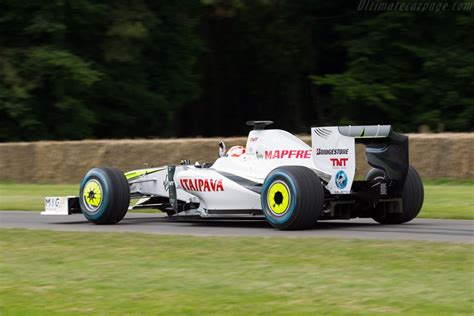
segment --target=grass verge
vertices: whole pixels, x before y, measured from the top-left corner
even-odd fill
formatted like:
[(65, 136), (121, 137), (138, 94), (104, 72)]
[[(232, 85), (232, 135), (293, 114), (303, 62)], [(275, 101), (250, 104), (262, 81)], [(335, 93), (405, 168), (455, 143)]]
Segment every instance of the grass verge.
[(433, 243), (406, 241), (379, 241), (326, 239), (199, 237), (148, 235), (139, 234), (62, 232), (1, 229), (0, 236), (1, 263), (0, 282), (1, 314), (123, 314), (218, 314), (222, 315), (243, 314), (308, 314), (350, 314), (355, 315), (404, 313), (413, 315), (472, 314), (474, 286), (473, 257), (473, 245)]
[(474, 183), (466, 181), (462, 182), (433, 181), (435, 182), (427, 182), (425, 185), (425, 198), (423, 207), (419, 217), (432, 218), (470, 219), (474, 219)]
[(0, 210), (30, 210), (39, 211), (44, 209), (44, 196), (66, 196), (70, 195), (77, 196), (79, 189), (79, 184), (27, 184), (5, 183), (0, 183)]

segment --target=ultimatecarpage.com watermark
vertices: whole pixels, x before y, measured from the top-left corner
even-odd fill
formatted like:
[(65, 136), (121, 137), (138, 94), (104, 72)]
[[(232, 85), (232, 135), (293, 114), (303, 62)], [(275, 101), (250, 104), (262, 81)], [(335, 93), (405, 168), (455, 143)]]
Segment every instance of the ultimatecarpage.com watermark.
[(412, 11), (423, 12), (432, 11), (436, 12), (453, 11), (459, 12), (466, 11), (471, 11), (474, 7), (474, 2), (424, 2), (408, 1), (410, 2), (395, 1), (387, 2), (389, 1), (371, 0), (360, 0), (357, 9), (359, 11)]

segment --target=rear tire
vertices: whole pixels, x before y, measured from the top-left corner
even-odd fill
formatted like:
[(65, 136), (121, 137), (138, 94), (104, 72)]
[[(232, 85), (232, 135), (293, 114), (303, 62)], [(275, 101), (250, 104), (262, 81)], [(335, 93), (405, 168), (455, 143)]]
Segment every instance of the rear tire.
[(102, 167), (90, 169), (81, 182), (79, 200), (81, 210), (84, 216), (90, 221), (97, 224), (115, 224), (122, 220), (128, 210), (130, 202), (130, 194), (129, 185), (123, 173), (118, 168)]
[[(402, 206), (403, 210), (402, 213), (393, 213), (385, 214), (375, 208), (375, 213), (374, 220), (382, 224), (399, 224), (409, 222), (417, 216), (421, 210), (424, 199), (424, 187), (421, 178), (415, 168), (409, 165), (409, 168), (405, 184), (402, 193)], [(376, 176), (380, 176), (380, 172), (376, 172), (370, 173), (374, 170), (384, 172), (379, 169), (372, 169), (367, 176), (367, 180), (372, 180), (369, 176), (373, 177)]]
[(273, 227), (284, 230), (293, 230), (311, 228), (317, 221), (323, 208), (324, 196), (324, 191), (320, 179), (315, 172), (306, 167), (300, 166), (285, 166), (274, 169), (267, 177), (264, 182), (261, 195), (263, 212), (267, 220)]

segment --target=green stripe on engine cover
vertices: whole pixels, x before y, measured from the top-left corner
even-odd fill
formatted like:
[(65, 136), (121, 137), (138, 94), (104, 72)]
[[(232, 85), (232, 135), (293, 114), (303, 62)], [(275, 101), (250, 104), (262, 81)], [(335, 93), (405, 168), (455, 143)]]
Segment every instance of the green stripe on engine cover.
[(127, 180), (130, 180), (144, 175), (166, 169), (162, 167), (158, 168), (152, 168), (135, 170), (127, 172), (124, 174)]

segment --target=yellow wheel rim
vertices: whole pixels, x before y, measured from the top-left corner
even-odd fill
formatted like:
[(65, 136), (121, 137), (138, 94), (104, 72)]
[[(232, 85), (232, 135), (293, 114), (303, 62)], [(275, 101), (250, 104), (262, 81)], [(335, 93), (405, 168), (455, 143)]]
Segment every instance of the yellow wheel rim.
[(271, 212), (278, 216), (283, 215), (287, 211), (291, 201), (291, 195), (288, 188), (286, 184), (281, 181), (276, 181), (271, 184), (267, 194), (267, 204)]
[(100, 206), (102, 199), (102, 188), (100, 184), (95, 180), (91, 180), (86, 183), (86, 184), (83, 191), (83, 197), (86, 204), (90, 210), (95, 210)]

